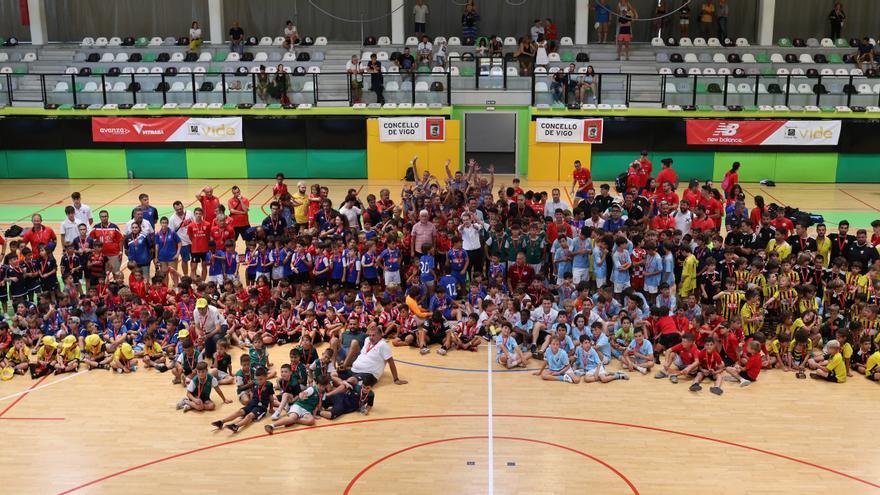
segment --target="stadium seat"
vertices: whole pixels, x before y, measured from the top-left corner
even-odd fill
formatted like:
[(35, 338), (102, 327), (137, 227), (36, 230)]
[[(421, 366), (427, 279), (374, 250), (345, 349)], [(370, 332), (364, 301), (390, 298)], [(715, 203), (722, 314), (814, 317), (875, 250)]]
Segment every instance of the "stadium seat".
[(266, 36), (264, 36), (259, 39), (258, 45), (261, 46), (271, 46), (273, 42), (273, 38)]
[(154, 74), (161, 74), (164, 72), (161, 66), (155, 66), (149, 69), (149, 73)]
[(95, 43), (95, 39), (91, 37), (84, 37), (82, 41), (80, 45), (80, 46), (85, 47), (92, 47)]
[(419, 42), (418, 38), (414, 36), (411, 36), (407, 38), (405, 42), (405, 46), (417, 46)]
[(698, 63), (698, 59), (696, 55), (697, 54), (690, 53), (686, 53), (684, 56), (684, 62), (687, 63)]
[(688, 71), (688, 75), (701, 75), (701, 72), (699, 68), (690, 68)]
[(547, 92), (549, 89), (547, 83), (542, 81), (540, 81), (535, 83), (535, 92)]
[(702, 52), (698, 54), (698, 61), (701, 63), (712, 63), (712, 55), (708, 53), (704, 52)]
[(710, 67), (708, 68), (703, 69), (702, 74), (704, 75), (708, 75), (713, 76), (717, 74), (715, 69)]
[(124, 74), (131, 74), (135, 73), (135, 67), (129, 66), (125, 67), (123, 67), (121, 73)]
[(506, 70), (506, 73), (508, 77), (516, 77), (518, 76), (518, 72), (516, 67), (508, 66)]
[(400, 85), (399, 90), (405, 92), (409, 92), (413, 91), (413, 86), (411, 81), (407, 80), (408, 81), (403, 81)]
[(99, 47), (106, 47), (108, 44), (108, 39), (105, 37), (97, 37), (94, 42), (94, 46)]
[(187, 73), (192, 73), (192, 67), (188, 66), (183, 66), (178, 69), (178, 73), (182, 74)]
[(790, 71), (788, 69), (784, 68), (780, 68), (776, 70), (776, 75), (779, 76), (786, 76), (790, 75)]
[(503, 45), (506, 46), (515, 46), (518, 44), (517, 39), (511, 36), (509, 36), (504, 38)]
[(726, 88), (726, 92), (729, 94), (737, 94), (738, 92), (735, 84), (731, 83), (727, 83)]
[(317, 66), (311, 66), (307, 69), (307, 73), (315, 74), (317, 73), (321, 73), (321, 68)]
[(7, 62), (8, 60), (8, 54), (4, 52), (0, 52), (0, 62)]
[(838, 68), (840, 69), (836, 69), (835, 74), (837, 76), (847, 76), (849, 75), (849, 71), (847, 69), (843, 68)]
[(230, 52), (226, 55), (225, 60), (227, 62), (237, 62), (241, 59), (240, 58), (239, 54), (236, 52)]
[(361, 55), (360, 59), (363, 64), (364, 64), (368, 61), (369, 61), (373, 53), (372, 51), (363, 51)]
[(547, 69), (543, 67), (538, 67), (534, 69), (534, 74), (547, 74)]
[(211, 62), (212, 58), (212, 57), (211, 53), (207, 52), (203, 52), (199, 55), (198, 62), (206, 63)]
[(719, 39), (715, 37), (712, 37), (707, 40), (707, 45), (710, 47), (721, 47), (722, 45)]
[(850, 70), (850, 75), (853, 76), (864, 76), (864, 73), (862, 69), (855, 68)]
[(798, 56), (799, 63), (804, 64), (813, 64), (814, 62), (812, 56), (808, 53), (803, 53)]
[(781, 54), (777, 53), (773, 53), (770, 57), (769, 62), (770, 60), (770, 63), (778, 64), (785, 63), (785, 59), (784, 58)]
[(380, 36), (377, 41), (377, 45), (380, 46), (387, 46), (391, 45), (391, 41), (389, 37), (387, 36)]
[(12, 68), (13, 67), (5, 66), (1, 68), (0, 69), (0, 74), (11, 74), (14, 72)]
[(207, 70), (206, 68), (202, 66), (199, 66), (194, 68), (193, 72), (199, 74), (203, 74), (207, 72)]
[(655, 61), (658, 63), (665, 63), (669, 62), (669, 57), (667, 53), (663, 52), (658, 52), (655, 56)]
[(282, 58), (283, 63), (284, 62), (289, 62), (296, 61), (296, 54), (292, 52), (285, 52)]
[(555, 67), (550, 67), (547, 71), (547, 73), (552, 74), (554, 74), (560, 71), (560, 69), (561, 68), (553, 66)]
[(490, 71), (490, 76), (495, 77), (502, 77), (504, 74), (503, 68), (500, 66), (493, 66)]
[(575, 62), (576, 58), (575, 54), (569, 51), (562, 53), (561, 58), (562, 61), (568, 63)]
[(808, 84), (806, 83), (802, 83), (797, 85), (797, 92), (800, 94), (809, 94), (814, 92), (812, 87)]
[(447, 42), (448, 46), (461, 46), (461, 41), (459, 37), (455, 36), (450, 36), (452, 37), (449, 37)]
[(822, 70), (821, 68), (820, 75), (823, 76), (833, 76), (834, 74), (834, 70), (830, 68), (823, 68)]
[(380, 61), (387, 61), (389, 60), (389, 56), (388, 52), (384, 51), (381, 51), (377, 53), (377, 60)]
[(115, 56), (110, 52), (106, 52), (101, 55), (100, 62), (103, 63), (111, 63), (115, 61)]
[(663, 67), (659, 69), (658, 73), (661, 75), (672, 75), (673, 72), (671, 68), (667, 67)]
[(706, 47), (707, 45), (706, 39), (701, 37), (697, 37), (693, 39), (693, 46), (696, 47)]
[(659, 37), (656, 37), (651, 40), (651, 45), (654, 47), (664, 47), (665, 45), (663, 39)]
[(85, 83), (85, 84), (82, 91), (85, 92), (97, 92), (99, 88), (97, 83), (93, 81), (89, 81)]
[(731, 69), (727, 67), (722, 67), (717, 70), (717, 74), (720, 75), (731, 75)]
[(747, 83), (741, 83), (737, 85), (737, 93), (740, 94), (751, 94), (753, 93), (753, 89), (751, 85)]
[(735, 43), (737, 47), (746, 47), (750, 46), (749, 41), (745, 38), (737, 38)]
[(183, 62), (185, 59), (185, 54), (182, 52), (176, 52), (172, 53), (170, 58), (170, 62), (177, 62), (175, 63)]
[(571, 37), (565, 36), (560, 39), (560, 46), (572, 46), (574, 45), (573, 41)]
[(315, 40), (315, 46), (326, 46), (328, 43), (328, 39), (324, 36), (318, 36)]
[(272, 46), (283, 46), (285, 41), (285, 37), (283, 36), (278, 36), (273, 39)]
[(433, 43), (434, 45), (438, 45), (442, 42), (447, 42), (447, 41), (446, 37), (442, 36), (438, 36), (434, 38)]
[(67, 67), (65, 70), (65, 74), (78, 74), (79, 70), (75, 67)]
[[(788, 93), (791, 94), (799, 94), (798, 90), (794, 84), (789, 84), (787, 88)], [(811, 92), (809, 85), (807, 85), (807, 93)]]
[(112, 85), (111, 92), (125, 92), (127, 87), (127, 86), (126, 82), (121, 81), (117, 81)]
[(114, 47), (121, 46), (123, 42), (123, 40), (119, 37), (113, 37), (108, 40), (107, 46)]
[(843, 60), (840, 54), (835, 53), (831, 53), (827, 55), (828, 63), (833, 64), (842, 64)]
[(268, 54), (265, 52), (257, 52), (254, 56), (254, 62), (264, 62), (268, 61)]
[(386, 92), (397, 91), (399, 90), (399, 85), (397, 81), (389, 81), (391, 82), (385, 83), (385, 90)]
[(690, 38), (686, 37), (683, 37), (679, 39), (679, 46), (684, 47), (689, 47), (693, 46), (693, 44)]
[(727, 63), (727, 58), (724, 54), (720, 53), (715, 53), (713, 56), (713, 63), (718, 63), (722, 64)]
[(815, 38), (808, 38), (806, 42), (806, 46), (812, 48), (816, 48), (821, 46), (819, 40)]
[(157, 46), (161, 46), (163, 41), (161, 37), (152, 37), (149, 42), (147, 46), (153, 47)]
[(147, 46), (149, 42), (149, 40), (145, 37), (140, 37), (136, 39), (134, 47), (138, 48), (142, 48)]
[(21, 61), (22, 62), (26, 63), (35, 62), (37, 59), (37, 54), (34, 52), (27, 52), (22, 56)]
[(445, 69), (441, 66), (434, 66), (431, 70), (432, 73), (438, 73), (445, 72)]
[(548, 55), (548, 59), (551, 63), (554, 62), (560, 62), (561, 60), (559, 53), (553, 52), (549, 54)]
[(124, 63), (128, 61), (129, 57), (128, 53), (124, 52), (120, 52), (115, 55), (114, 60), (115, 62), (120, 63)]
[(789, 48), (787, 47), (792, 47), (792, 43), (790, 39), (788, 38), (784, 38), (784, 37), (779, 39), (777, 45), (780, 47), (784, 47)]
[(795, 68), (790, 70), (792, 71), (790, 72), (792, 76), (803, 76), (805, 75), (805, 71), (801, 68)]
[(53, 92), (67, 92), (69, 91), (69, 87), (68, 83), (63, 81), (58, 81), (53, 89)]
[(756, 60), (754, 55), (750, 53), (746, 53), (742, 54), (741, 59), (743, 63), (756, 63)]

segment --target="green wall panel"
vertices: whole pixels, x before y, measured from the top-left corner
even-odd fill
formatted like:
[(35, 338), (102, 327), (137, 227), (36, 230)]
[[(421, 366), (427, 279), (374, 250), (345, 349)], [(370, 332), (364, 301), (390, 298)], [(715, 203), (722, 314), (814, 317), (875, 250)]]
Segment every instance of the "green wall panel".
[(70, 149), (65, 152), (67, 156), (68, 178), (123, 178), (127, 177), (126, 159), (125, 150), (119, 149)]
[(716, 152), (714, 159), (714, 180), (720, 182), (734, 161), (738, 161), (742, 164), (739, 172), (739, 182), (757, 182), (763, 179), (768, 179), (775, 180), (777, 155), (773, 153), (722, 152)]
[(308, 150), (308, 169), (312, 176), (324, 178), (346, 178), (365, 179), (367, 176), (367, 161), (366, 150)]
[(134, 149), (126, 151), (126, 160), (127, 170), (132, 172), (135, 178), (187, 178), (187, 158), (185, 149)]
[[(714, 153), (710, 152), (689, 152), (667, 153), (658, 152), (648, 155), (653, 165), (653, 174), (654, 178), (662, 168), (660, 161), (665, 158), (669, 158), (673, 159), (673, 167), (678, 175), (680, 183), (686, 185), (690, 179), (695, 178), (702, 181), (713, 178), (714, 162)], [(622, 167), (618, 173), (623, 171)]]
[(68, 178), (67, 155), (65, 150), (24, 150), (20, 151), (6, 151), (8, 178), (31, 178), (35, 177), (46, 178)]
[(591, 170), (593, 181), (612, 181), (620, 174), (626, 171), (630, 163), (639, 157), (638, 152), (606, 152), (598, 151), (601, 146), (593, 146), (591, 156)]
[(843, 183), (854, 182), (880, 182), (880, 155), (872, 154), (863, 154), (859, 155), (851, 154), (839, 154), (838, 159), (835, 181)]
[(0, 151), (0, 178), (8, 178), (8, 168), (7, 161), (6, 152)]
[(308, 163), (308, 152), (304, 150), (277, 150), (249, 149), (247, 153), (247, 178), (274, 178), (278, 172), (283, 172), (287, 178), (310, 178)]
[(187, 173), (188, 178), (247, 178), (247, 161), (245, 149), (186, 149)]
[(778, 153), (776, 160), (776, 170), (774, 180), (778, 182), (835, 182), (838, 158), (836, 153)]

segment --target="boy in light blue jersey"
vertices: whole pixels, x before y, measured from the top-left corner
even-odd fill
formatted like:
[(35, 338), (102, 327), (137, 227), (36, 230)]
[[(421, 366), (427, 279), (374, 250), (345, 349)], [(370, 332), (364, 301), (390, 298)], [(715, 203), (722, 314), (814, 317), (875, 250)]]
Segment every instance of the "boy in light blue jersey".
[(593, 273), (596, 283), (596, 287), (601, 287), (606, 284), (608, 277), (607, 264), (606, 259), (608, 251), (608, 247), (605, 241), (599, 239), (592, 251), (592, 263)]
[(556, 284), (561, 286), (564, 282), (565, 274), (572, 272), (573, 257), (566, 237), (562, 236), (557, 239), (558, 244), (553, 253), (553, 261), (555, 265), (556, 273)]
[(592, 343), (598, 353), (601, 355), (603, 364), (609, 364), (612, 353), (612, 348), (611, 343), (605, 331), (605, 325), (603, 321), (595, 321), (591, 326), (591, 336)]
[(663, 245), (665, 252), (663, 259), (663, 268), (662, 281), (669, 285), (671, 287), (675, 287), (675, 273), (674, 275), (675, 263), (673, 253), (674, 244), (670, 241), (665, 241)]
[(593, 243), (589, 236), (590, 229), (586, 228), (582, 228), (578, 236), (573, 237), (568, 243), (572, 257), (572, 266), (573, 282), (575, 286), (583, 282), (588, 282), (590, 279), (590, 255), (593, 251)]
[(652, 303), (658, 292), (660, 283), (661, 283), (664, 269), (663, 260), (657, 252), (657, 247), (655, 242), (646, 242), (645, 247), (646, 253), (644, 274), (645, 282), (645, 291), (649, 296)]
[(496, 356), (496, 362), (508, 369), (516, 367), (525, 367), (527, 362), (531, 359), (532, 355), (529, 351), (524, 352), (520, 350), (515, 338), (511, 334), (512, 327), (508, 321), (501, 324), (501, 333), (495, 337), (495, 343), (497, 351)]
[(632, 265), (630, 253), (627, 249), (627, 240), (622, 237), (618, 237), (615, 242), (615, 250), (612, 255), (613, 267), (613, 271), (611, 274), (611, 281), (613, 285), (615, 295), (621, 294), (630, 284), (630, 269)]
[(540, 376), (542, 380), (553, 381), (562, 381), (568, 383), (580, 383), (580, 377), (576, 375), (570, 364), (569, 355), (561, 348), (559, 339), (555, 336), (550, 338), (550, 344), (544, 355), (544, 362), (540, 370), (533, 374)]
[(628, 380), (629, 376), (626, 373), (619, 371), (612, 374), (607, 374), (602, 361), (602, 356), (592, 347), (592, 343), (586, 335), (582, 335), (579, 341), (580, 345), (575, 351), (575, 359), (574, 364), (575, 372), (578, 376), (582, 376), (584, 383), (588, 383), (597, 382), (606, 383), (617, 380)]
[(630, 371), (636, 370), (643, 374), (647, 374), (654, 364), (653, 347), (651, 343), (644, 335), (644, 330), (640, 327), (635, 328), (635, 337), (628, 347), (621, 358), (622, 364)]

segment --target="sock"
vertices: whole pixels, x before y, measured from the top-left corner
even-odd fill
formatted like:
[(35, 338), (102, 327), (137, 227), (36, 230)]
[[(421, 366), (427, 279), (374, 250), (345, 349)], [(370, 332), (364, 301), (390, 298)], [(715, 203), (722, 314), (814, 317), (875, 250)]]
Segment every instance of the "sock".
[(564, 379), (565, 375), (560, 375), (559, 377), (558, 375), (558, 380), (560, 381), (564, 381)]

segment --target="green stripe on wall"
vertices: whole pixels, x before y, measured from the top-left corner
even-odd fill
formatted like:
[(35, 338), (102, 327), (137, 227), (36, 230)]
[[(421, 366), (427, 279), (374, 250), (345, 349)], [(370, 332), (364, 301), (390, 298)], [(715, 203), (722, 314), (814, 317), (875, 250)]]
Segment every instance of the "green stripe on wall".
[(842, 183), (857, 183), (880, 182), (880, 155), (872, 154), (839, 154), (838, 159), (835, 181)]
[(187, 178), (242, 178), (247, 177), (247, 162), (245, 149), (186, 149)]
[(626, 171), (630, 163), (634, 160), (639, 158), (638, 152), (631, 152), (627, 151), (621, 152), (607, 152), (597, 151), (597, 147), (593, 146), (591, 156), (591, 173), (594, 181), (612, 181), (620, 174)]
[(671, 158), (673, 161), (673, 167), (678, 175), (680, 183), (686, 184), (693, 178), (703, 181), (713, 178), (714, 162), (714, 153), (710, 152), (680, 152), (666, 153), (658, 152), (649, 154), (649, 158), (653, 166), (653, 174), (654, 178), (662, 168), (661, 164), (661, 160), (665, 158)]
[(18, 150), (14, 151), (5, 151), (9, 178), (68, 178), (67, 156), (65, 150)]
[(187, 163), (186, 150), (182, 149), (132, 149), (126, 151), (126, 163), (128, 171), (132, 172), (135, 178), (187, 178)]
[(118, 149), (71, 149), (66, 151), (68, 174), (68, 178), (127, 178), (126, 157), (126, 150)]
[(830, 183), (836, 181), (837, 153), (778, 153), (776, 159), (775, 182), (795, 182)]
[(249, 149), (246, 154), (247, 164), (247, 178), (274, 178), (278, 172), (284, 173), (287, 178), (309, 178), (308, 155), (307, 150), (283, 150)]
[(307, 160), (310, 177), (367, 179), (367, 155), (366, 150), (308, 150)]
[(776, 153), (727, 152), (717, 152), (714, 158), (714, 175), (713, 180), (718, 181), (722, 181), (725, 173), (729, 170), (733, 162), (738, 161), (742, 164), (739, 172), (739, 182), (757, 182), (763, 179), (768, 179), (775, 180), (776, 170)]
[(9, 178), (8, 171), (8, 167), (6, 153), (4, 152), (0, 152), (0, 178)]

